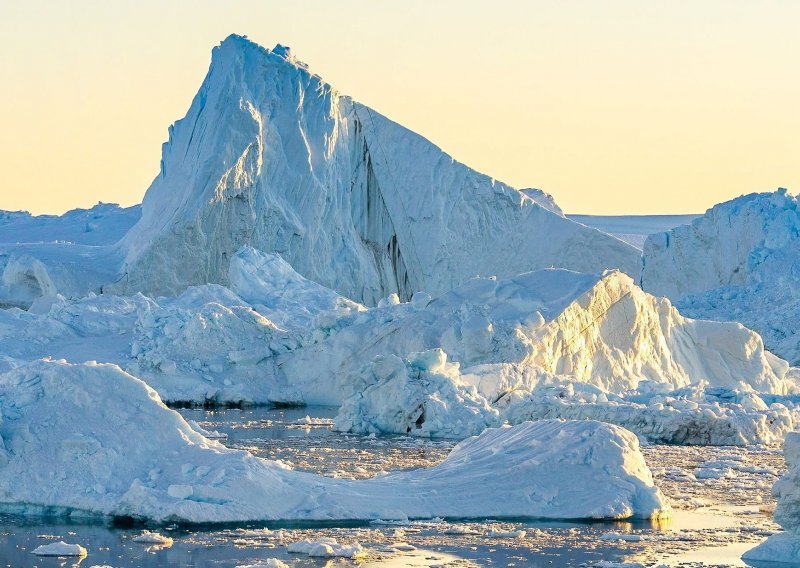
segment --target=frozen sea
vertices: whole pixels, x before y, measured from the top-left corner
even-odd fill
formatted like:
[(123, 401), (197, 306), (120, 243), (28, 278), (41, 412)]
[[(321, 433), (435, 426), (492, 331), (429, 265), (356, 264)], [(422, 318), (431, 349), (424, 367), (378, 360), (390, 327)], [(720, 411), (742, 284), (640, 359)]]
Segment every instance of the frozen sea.
[[(70, 566), (157, 566), (236, 567), (278, 558), (292, 566), (517, 566), (547, 567), (600, 565), (610, 567), (618, 563), (683, 566), (718, 565), (747, 566), (738, 557), (777, 529), (768, 514), (774, 505), (769, 489), (784, 467), (780, 450), (768, 448), (695, 447), (650, 445), (642, 449), (658, 483), (676, 509), (673, 520), (658, 525), (650, 522), (516, 522), (512, 519), (451, 522), (296, 524), (250, 524), (243, 526), (184, 527), (172, 526), (156, 528), (174, 540), (172, 547), (159, 547), (132, 541), (146, 527), (114, 526), (76, 521), (0, 516), (0, 565), (53, 567)], [(226, 436), (222, 443), (268, 458), (282, 460), (295, 468), (331, 476), (361, 478), (393, 470), (429, 466), (443, 459), (455, 442), (422, 440), (400, 436), (383, 437), (347, 435), (331, 431), (334, 408), (311, 407), (295, 409), (180, 410), (185, 417)], [(297, 540), (331, 537), (342, 543), (358, 542), (367, 549), (367, 556), (357, 561), (341, 559), (315, 559), (287, 552), (287, 546)], [(35, 557), (31, 552), (37, 546), (59, 540), (82, 544), (89, 552), (84, 560)]]

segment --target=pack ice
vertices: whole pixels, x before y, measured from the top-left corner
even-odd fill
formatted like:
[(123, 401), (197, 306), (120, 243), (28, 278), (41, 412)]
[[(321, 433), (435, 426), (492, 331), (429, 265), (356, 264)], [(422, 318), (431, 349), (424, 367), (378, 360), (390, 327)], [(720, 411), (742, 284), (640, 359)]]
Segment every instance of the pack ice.
[(590, 421), (576, 422), (544, 421), (487, 431), (456, 446), (444, 462), (431, 468), (391, 474), (363, 481), (336, 479), (294, 471), (284, 464), (260, 459), (245, 451), (229, 449), (200, 435), (177, 413), (167, 408), (148, 385), (111, 364), (71, 364), (64, 361), (37, 361), (0, 374), (0, 501), (4, 510), (26, 513), (127, 517), (158, 522), (180, 521), (194, 523), (305, 519), (321, 520), (426, 518), (435, 517), (502, 517), (619, 519), (633, 517), (654, 518), (668, 514), (668, 509), (644, 462), (635, 436), (619, 427)]
[(639, 252), (615, 238), (562, 217), (550, 195), (535, 189), (519, 191), (462, 165), (427, 140), (338, 92), (302, 64), (283, 46), (269, 51), (239, 36), (231, 36), (213, 51), (210, 69), (186, 116), (170, 128), (169, 141), (164, 144), (161, 171), (145, 195), (141, 218), (120, 244), (125, 254), (124, 277), (115, 289), (124, 293), (175, 294), (192, 285), (211, 283), (228, 284), (228, 264), (241, 245), (281, 254), (298, 273), (359, 302), (372, 305), (394, 292), (407, 301), (416, 290), (438, 295), (478, 274), (510, 275), (551, 265), (592, 272), (615, 267), (635, 275), (641, 269)]
[(800, 327), (796, 324), (800, 316), (800, 202), (783, 188), (771, 193), (753, 193), (715, 206), (689, 225), (678, 227), (670, 231), (650, 236), (645, 244), (642, 288), (654, 294), (670, 297), (682, 312), (693, 317), (726, 321), (739, 321), (761, 334), (768, 349), (795, 364), (800, 364)]

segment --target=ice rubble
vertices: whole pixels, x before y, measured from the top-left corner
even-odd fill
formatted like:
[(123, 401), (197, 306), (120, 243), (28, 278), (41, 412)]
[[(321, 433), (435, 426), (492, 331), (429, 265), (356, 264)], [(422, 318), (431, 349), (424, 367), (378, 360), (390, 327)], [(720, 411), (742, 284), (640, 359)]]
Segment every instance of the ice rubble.
[(786, 474), (776, 482), (773, 488), (773, 494), (777, 499), (777, 506), (774, 513), (774, 518), (786, 531), (771, 536), (764, 542), (743, 555), (744, 559), (750, 561), (761, 561), (790, 563), (795, 565), (800, 557), (800, 432), (791, 432), (786, 435), (784, 443), (784, 456), (788, 470)]
[(800, 201), (781, 188), (777, 192), (749, 194), (715, 206), (691, 224), (649, 237), (644, 248), (643, 288), (651, 293), (670, 297), (684, 314), (694, 317), (727, 321), (739, 321), (761, 334), (768, 349), (795, 364), (800, 363), (800, 328), (795, 323), (800, 316)]
[(70, 557), (75, 556), (82, 557), (87, 556), (87, 550), (79, 544), (70, 544), (62, 541), (52, 543), (36, 547), (31, 553), (38, 556), (47, 556)]
[(785, 362), (765, 352), (759, 336), (737, 324), (687, 320), (665, 301), (641, 292), (627, 275), (615, 271), (591, 275), (550, 268), (506, 279), (476, 278), (434, 300), (419, 292), (410, 303), (387, 302), (370, 310), (296, 274), (282, 258), (245, 247), (233, 257), (230, 268), (231, 290), (218, 285), (193, 286), (176, 298), (98, 296), (75, 300), (59, 299), (32, 312), (0, 311), (0, 346), (6, 358), (0, 368), (47, 356), (79, 362), (94, 360), (116, 363), (157, 390), (164, 401), (195, 404), (342, 404), (338, 427), (355, 431), (406, 432), (428, 436), (464, 437), (503, 423), (542, 418), (591, 418), (619, 424), (657, 442), (733, 444), (775, 442), (795, 424), (794, 379)]
[[(425, 436), (463, 437), (504, 422), (553, 417), (598, 419), (620, 424), (652, 440), (661, 442), (736, 444), (779, 441), (793, 427), (796, 415), (790, 394), (798, 390), (785, 362), (765, 351), (758, 335), (738, 324), (684, 319), (667, 301), (642, 292), (627, 275), (615, 271), (594, 275), (551, 269), (524, 274), (508, 279), (475, 279), (418, 309), (413, 304), (372, 310), (326, 340), (294, 351), (280, 369), (292, 385), (299, 386), (311, 368), (317, 384), (338, 384), (346, 396), (336, 425), (346, 431), (410, 433)], [(310, 387), (303, 389), (310, 401), (336, 403), (330, 392)], [(757, 393), (776, 395), (770, 408)]]
[[(265, 461), (245, 451), (229, 449), (195, 431), (178, 413), (168, 409), (145, 383), (109, 364), (72, 364), (62, 361), (37, 361), (0, 374), (0, 501), (3, 509), (11, 512), (132, 517), (157, 522), (221, 522), (305, 519), (321, 520), (426, 518), (431, 517), (648, 518), (668, 514), (668, 509), (646, 466), (635, 436), (619, 427), (591, 421), (570, 422), (544, 421), (487, 431), (458, 445), (440, 465), (426, 469), (394, 473), (363, 481), (343, 480), (294, 471), (279, 462)], [(56, 460), (58, 468), (40, 467)]]
[(190, 285), (213, 283), (228, 284), (228, 261), (246, 243), (266, 252), (279, 252), (299, 274), (370, 306), (394, 292), (404, 301), (420, 290), (436, 296), (477, 274), (509, 275), (551, 265), (592, 272), (615, 267), (637, 276), (641, 266), (638, 251), (613, 237), (573, 222), (539, 205), (554, 208), (545, 195), (530, 196), (458, 163), (428, 141), (336, 91), (283, 49), (267, 50), (239, 36), (231, 36), (213, 51), (210, 69), (186, 116), (170, 128), (169, 141), (164, 145), (160, 174), (145, 194), (141, 219), (121, 242), (126, 256), (125, 276), (113, 289), (126, 293), (175, 294)]

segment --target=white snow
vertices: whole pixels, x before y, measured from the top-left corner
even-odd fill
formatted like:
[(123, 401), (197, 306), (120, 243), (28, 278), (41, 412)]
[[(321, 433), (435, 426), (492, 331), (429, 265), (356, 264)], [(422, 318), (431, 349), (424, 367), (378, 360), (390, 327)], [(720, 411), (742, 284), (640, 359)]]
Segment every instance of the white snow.
[(690, 224), (649, 238), (644, 249), (643, 288), (649, 292), (670, 297), (683, 313), (693, 317), (726, 321), (739, 321), (761, 334), (768, 349), (795, 364), (800, 363), (800, 327), (794, 324), (800, 316), (800, 201), (784, 189), (771, 193), (750, 194), (715, 206)]
[(164, 145), (161, 172), (144, 196), (141, 219), (124, 238), (125, 275), (114, 289), (122, 292), (142, 291), (151, 295), (178, 293), (190, 285), (212, 283), (229, 284), (229, 260), (244, 245), (280, 254), (298, 273), (369, 306), (394, 292), (407, 301), (417, 290), (437, 295), (478, 274), (505, 276), (552, 265), (593, 272), (617, 267), (637, 276), (641, 265), (638, 251), (616, 239), (555, 214), (524, 193), (458, 163), (428, 141), (338, 92), (281, 49), (269, 51), (239, 36), (231, 36), (213, 51), (210, 69), (186, 116), (170, 128), (169, 141)]
[[(363, 481), (335, 479), (293, 471), (280, 463), (259, 459), (245, 451), (229, 449), (201, 436), (175, 412), (166, 408), (151, 388), (112, 365), (42, 361), (23, 365), (0, 376), (0, 438), (0, 492), (4, 510), (21, 513), (57, 512), (134, 517), (159, 522), (221, 522), (283, 520), (383, 519), (477, 517), (605, 518), (652, 517), (666, 514), (668, 509), (646, 466), (634, 435), (618, 427), (590, 421), (573, 422), (543, 421), (487, 431), (458, 445), (440, 465), (426, 469), (394, 473)], [(56, 460), (59, 468), (41, 467)]]
[(82, 557), (87, 555), (87, 550), (79, 544), (70, 544), (63, 541), (59, 541), (45, 545), (41, 545), (34, 549), (31, 553), (38, 556), (57, 556), (61, 557), (76, 556)]

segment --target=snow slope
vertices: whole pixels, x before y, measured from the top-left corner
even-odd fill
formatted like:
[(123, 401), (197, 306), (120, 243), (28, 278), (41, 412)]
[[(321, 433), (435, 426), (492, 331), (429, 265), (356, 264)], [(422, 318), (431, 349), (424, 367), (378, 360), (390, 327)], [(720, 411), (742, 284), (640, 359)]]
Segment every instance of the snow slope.
[(772, 193), (750, 194), (713, 207), (690, 225), (649, 237), (644, 249), (644, 268), (641, 280), (643, 288), (652, 294), (670, 296), (683, 313), (693, 317), (741, 322), (761, 334), (768, 349), (795, 364), (800, 363), (800, 328), (795, 323), (800, 317), (800, 205), (798, 198), (781, 189)]
[(393, 519), (445, 517), (617, 518), (666, 516), (668, 509), (639, 451), (636, 437), (621, 428), (599, 423), (546, 421), (490, 431), (457, 445), (443, 463), (431, 468), (391, 474), (363, 481), (335, 479), (290, 470), (286, 465), (257, 458), (245, 451), (228, 449), (200, 435), (177, 413), (166, 408), (148, 385), (111, 365), (37, 361), (0, 375), (0, 501), (4, 510), (29, 514), (82, 514), (138, 518), (159, 522), (227, 522), (265, 520), (302, 520)]
[(242, 244), (281, 254), (298, 273), (355, 300), (372, 305), (393, 292), (408, 300), (416, 290), (438, 295), (477, 274), (505, 276), (551, 265), (592, 272), (616, 267), (636, 276), (640, 269), (639, 252), (619, 240), (566, 219), (542, 207), (524, 193), (463, 166), (428, 141), (336, 91), (280, 46), (271, 51), (233, 35), (213, 50), (211, 67), (186, 116), (170, 128), (170, 140), (164, 145), (161, 172), (146, 193), (141, 218), (121, 243), (126, 254), (125, 276), (116, 289), (125, 293), (174, 294), (191, 285), (210, 283), (228, 284), (228, 264)]

